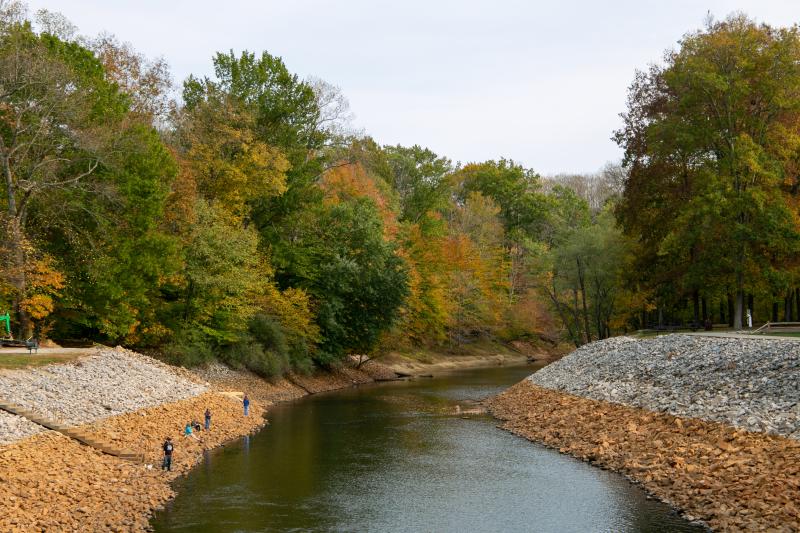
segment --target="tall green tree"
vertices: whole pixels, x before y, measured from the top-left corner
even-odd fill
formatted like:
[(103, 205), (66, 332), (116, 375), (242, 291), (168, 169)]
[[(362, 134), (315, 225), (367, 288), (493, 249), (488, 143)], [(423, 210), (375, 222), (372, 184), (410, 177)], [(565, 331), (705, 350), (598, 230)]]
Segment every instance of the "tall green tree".
[(330, 134), (319, 120), (322, 113), (317, 95), (311, 85), (290, 72), (281, 58), (264, 52), (260, 55), (245, 51), (238, 56), (232, 51), (228, 53), (219, 53), (213, 58), (215, 78), (189, 78), (184, 84), (183, 98), (188, 112), (204, 104), (213, 108), (230, 105), (253, 117), (252, 130), (254, 139), (282, 152), (288, 163), (285, 192), (279, 196), (271, 195), (253, 200), (255, 220), (268, 242), (273, 243), (288, 238), (282, 231), (282, 219), (305, 206), (321, 200), (321, 192), (313, 185), (324, 170), (327, 159), (323, 150)]
[(30, 223), (47, 250), (58, 258), (67, 278), (64, 298), (56, 310), (63, 336), (90, 337), (105, 341), (152, 345), (163, 340), (166, 333), (159, 317), (162, 284), (179, 266), (178, 242), (161, 229), (161, 219), (169, 189), (176, 171), (175, 160), (151, 127), (136, 123), (115, 140), (113, 152), (106, 155), (102, 165), (83, 187), (61, 191), (56, 195), (40, 199), (31, 206)]
[[(679, 50), (668, 53), (664, 63), (636, 76), (629, 93), (628, 111), (623, 115), (625, 125), (614, 137), (625, 150), (625, 162), (630, 172), (618, 213), (627, 232), (643, 242), (643, 248), (663, 272), (669, 272), (673, 287), (686, 287), (690, 292), (713, 281), (727, 280), (735, 295), (734, 327), (741, 329), (745, 294), (760, 279), (770, 277), (775, 265), (769, 260), (779, 251), (797, 248), (797, 231), (781, 185), (790, 175), (790, 164), (795, 160), (800, 143), (796, 125), (800, 104), (800, 33), (797, 27), (782, 29), (757, 24), (740, 14), (719, 22), (711, 22), (705, 30), (687, 35), (681, 42)], [(687, 265), (676, 272), (675, 265)]]
[(350, 353), (369, 353), (375, 346), (381, 334), (391, 326), (408, 292), (408, 275), (403, 260), (398, 256), (394, 245), (383, 238), (382, 223), (376, 208), (370, 200), (364, 198), (336, 204), (319, 204), (315, 208), (301, 212), (291, 222), (295, 246), (282, 250), (275, 258), (275, 263), (283, 266), (285, 272), (292, 275), (284, 280), (291, 286), (306, 289), (315, 306), (321, 339), (317, 360), (323, 364), (333, 363)]
[(453, 170), (453, 165), (449, 159), (439, 156), (430, 150), (416, 145), (409, 148), (398, 145), (384, 147), (384, 153), (390, 169), (389, 178), (390, 183), (399, 196), (402, 210), (401, 219), (415, 223), (419, 221), (431, 212), (444, 209), (447, 205), (449, 188), (447, 177)]
[[(31, 335), (32, 327), (26, 302), (30, 302), (29, 265), (44, 251), (57, 259), (68, 275), (67, 288), (72, 301), (70, 314), (80, 322), (93, 322), (92, 330), (119, 340), (143, 319), (139, 312), (148, 308), (147, 296), (162, 270), (165, 242), (154, 228), (175, 165), (150, 127), (130, 118), (130, 99), (108, 80), (103, 67), (92, 52), (81, 45), (47, 33), (35, 34), (27, 22), (3, 22), (0, 32), (0, 163), (3, 174), (3, 282), (9, 287), (22, 336)], [(104, 281), (109, 289), (113, 279), (119, 285), (111, 291), (128, 299), (112, 309), (123, 310), (119, 315), (107, 314), (93, 323), (99, 300), (85, 299), (76, 295), (100, 292)], [(96, 279), (91, 272), (108, 260), (114, 268)]]

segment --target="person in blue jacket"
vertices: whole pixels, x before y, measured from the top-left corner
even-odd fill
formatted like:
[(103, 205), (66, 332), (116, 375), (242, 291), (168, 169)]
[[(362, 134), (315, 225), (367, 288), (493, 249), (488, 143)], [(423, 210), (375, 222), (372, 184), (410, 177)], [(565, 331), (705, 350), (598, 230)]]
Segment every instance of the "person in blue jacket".
[(248, 396), (245, 392), (243, 399), (244, 416), (248, 416), (250, 401)]

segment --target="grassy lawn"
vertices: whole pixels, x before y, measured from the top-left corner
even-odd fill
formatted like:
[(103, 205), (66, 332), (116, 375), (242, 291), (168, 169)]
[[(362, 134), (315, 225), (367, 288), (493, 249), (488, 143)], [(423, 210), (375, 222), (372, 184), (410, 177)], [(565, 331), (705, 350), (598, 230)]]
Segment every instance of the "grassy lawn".
[(51, 355), (4, 354), (0, 351), (0, 369), (18, 369), (32, 367), (38, 367), (72, 360), (80, 356), (71, 354), (59, 355), (55, 354)]
[(766, 333), (760, 333), (757, 335), (769, 336), (792, 337), (800, 337), (800, 332), (768, 332)]

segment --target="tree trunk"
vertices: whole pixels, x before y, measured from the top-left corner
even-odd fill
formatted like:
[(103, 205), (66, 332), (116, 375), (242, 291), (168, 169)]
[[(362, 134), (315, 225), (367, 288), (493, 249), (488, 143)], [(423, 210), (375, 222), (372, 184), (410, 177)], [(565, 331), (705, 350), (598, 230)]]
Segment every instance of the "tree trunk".
[(702, 313), (702, 319), (704, 325), (706, 321), (707, 321), (709, 317), (708, 313), (707, 298), (704, 296), (701, 301)]
[(727, 295), (727, 302), (728, 312), (727, 316), (728, 320), (728, 325), (733, 328), (734, 324), (734, 300), (732, 295), (729, 292)]
[(10, 223), (8, 244), (12, 266), (12, 272), (9, 280), (14, 289), (13, 303), (14, 311), (17, 317), (17, 337), (23, 339), (27, 339), (32, 336), (32, 324), (29, 315), (22, 305), (22, 300), (25, 296), (27, 287), (25, 260), (24, 235), (18, 219), (16, 217), (11, 219)]
[(578, 290), (574, 288), (572, 289), (573, 295), (573, 318), (575, 325), (576, 334), (580, 339), (580, 344), (585, 344), (585, 340), (581, 325), (578, 302)]
[(598, 306), (595, 312), (595, 321), (598, 335), (598, 339), (602, 339), (606, 338), (605, 336), (603, 324), (601, 314)]
[(588, 344), (592, 340), (590, 327), (588, 309), (586, 301), (586, 292), (584, 280), (584, 276), (581, 264), (580, 259), (576, 259), (581, 292), (583, 317), (586, 337), (586, 341)]
[(559, 316), (567, 329), (569, 335), (576, 347), (580, 347), (580, 341), (577, 337), (563, 307), (558, 298), (558, 295), (555, 283), (555, 278), (553, 278), (552, 285), (552, 293), (548, 289), (547, 292), (553, 303)]
[(692, 328), (693, 330), (697, 328), (699, 323), (700, 317), (700, 304), (699, 291), (695, 289), (692, 294), (693, 306), (693, 323)]
[(777, 301), (773, 301), (772, 308), (772, 322), (776, 322), (780, 319), (778, 317), (779, 309), (779, 305)]
[(721, 298), (719, 304), (720, 312), (720, 323), (726, 323), (726, 315), (724, 302)]
[(742, 329), (743, 322), (744, 300), (745, 299), (743, 290), (737, 289), (735, 297), (735, 304), (733, 325), (733, 329), (738, 330)]
[[(736, 286), (733, 330), (741, 330), (743, 325), (745, 299), (744, 288), (744, 274), (743, 272), (745, 255), (744, 248), (743, 244), (739, 251), (736, 264), (737, 271), (735, 278)], [(740, 222), (743, 222), (744, 215), (740, 213)], [(739, 178), (737, 173), (735, 179), (738, 183)], [(737, 186), (737, 195), (738, 193), (738, 184)]]
[[(784, 297), (784, 302), (783, 321), (786, 322), (791, 321), (791, 305), (792, 305), (790, 297), (788, 295)], [(791, 291), (789, 294), (793, 294)]]
[(7, 245), (9, 255), (8, 259), (12, 271), (8, 281), (15, 290), (12, 306), (18, 320), (18, 338), (28, 339), (32, 334), (32, 327), (29, 315), (22, 306), (22, 301), (25, 296), (27, 287), (24, 239), (24, 230), (22, 226), (22, 217), (17, 205), (16, 191), (8, 153), (4, 153), (2, 158), (3, 174), (5, 179), (6, 191), (8, 240)]
[(795, 320), (800, 320), (800, 288), (796, 288), (794, 289), (795, 293), (795, 301), (796, 307)]
[(752, 293), (747, 294), (747, 311), (748, 309), (751, 316), (751, 320), (755, 323), (754, 297)]

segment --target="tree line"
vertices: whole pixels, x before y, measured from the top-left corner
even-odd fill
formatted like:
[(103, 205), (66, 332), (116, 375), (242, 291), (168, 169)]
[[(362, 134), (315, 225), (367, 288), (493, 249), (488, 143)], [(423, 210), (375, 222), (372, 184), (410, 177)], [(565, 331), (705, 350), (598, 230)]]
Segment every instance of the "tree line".
[(600, 176), (561, 176), (560, 182), (569, 186), (601, 213), (588, 225), (575, 215), (571, 220), (578, 228), (568, 240), (550, 248), (557, 260), (548, 268), (553, 280), (550, 298), (574, 344), (634, 329), (689, 327), (696, 329), (715, 324), (742, 330), (749, 316), (753, 322), (800, 320), (800, 194), (800, 30), (797, 25), (782, 29), (758, 23), (739, 12), (719, 21), (709, 17), (703, 29), (685, 34), (675, 49), (667, 50), (661, 60), (636, 73), (628, 93), (627, 109), (621, 115), (623, 125), (612, 137), (625, 152), (621, 168), (607, 168)]
[(146, 58), (111, 35), (85, 38), (62, 16), (42, 10), (31, 18), (21, 3), (3, 2), (0, 26), (0, 156), (4, 177), (1, 301), (12, 314), (18, 335), (118, 343), (159, 353), (171, 361), (189, 365), (217, 359), (267, 375), (337, 363), (352, 354), (371, 354), (385, 349), (424, 346), (452, 347), (483, 338), (506, 340), (532, 338), (551, 321), (537, 293), (538, 280), (530, 268), (546, 241), (563, 233), (561, 211), (588, 210), (586, 202), (559, 186), (549, 193), (538, 173), (506, 159), (461, 165), (420, 146), (384, 146), (350, 129), (348, 103), (338, 89), (319, 79), (301, 79), (278, 57), (265, 52), (221, 52), (212, 57), (214, 76), (191, 76), (183, 82), (177, 100), (166, 63)]
[(13, 316), (18, 335), (117, 343), (161, 354), (170, 361), (191, 366), (216, 359), (269, 376), (339, 363), (350, 355), (424, 346), (453, 348), (480, 339), (536, 341), (559, 329), (575, 345), (648, 325), (654, 315), (685, 316), (692, 300), (697, 321), (719, 302), (732, 301), (734, 322), (750, 294), (771, 305), (786, 297), (798, 304), (795, 288), (798, 65), (797, 28), (776, 30), (737, 16), (687, 36), (662, 65), (636, 76), (617, 141), (625, 150), (624, 166), (610, 165), (594, 175), (544, 178), (510, 159), (460, 164), (423, 147), (382, 145), (350, 127), (348, 102), (334, 85), (292, 73), (282, 59), (267, 52), (221, 52), (212, 57), (214, 76), (189, 76), (176, 91), (164, 60), (150, 60), (109, 34), (87, 39), (61, 15), (42, 11), (31, 17), (20, 2), (0, 2), (0, 166), (4, 175), (0, 302)]

